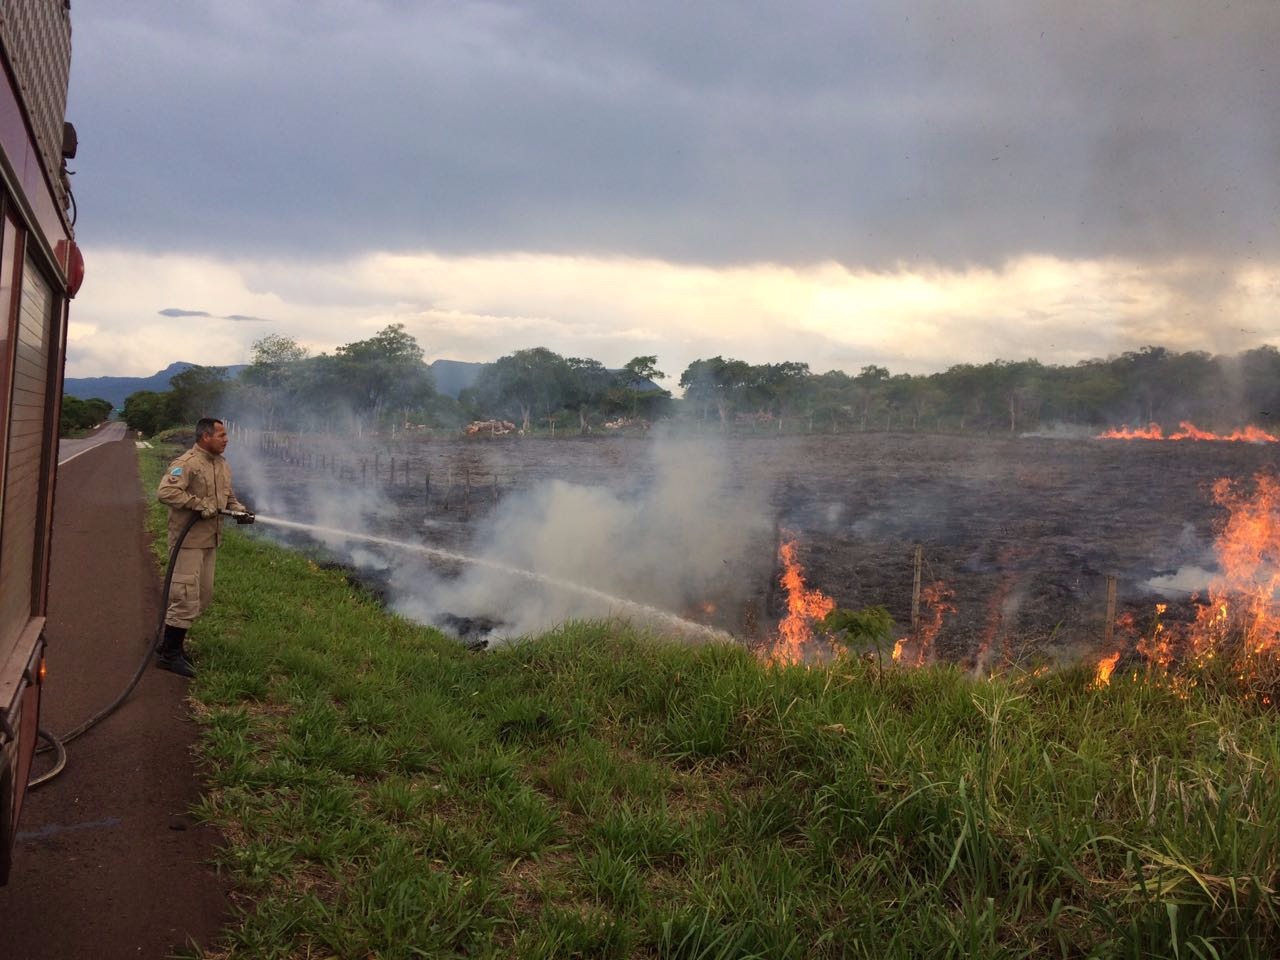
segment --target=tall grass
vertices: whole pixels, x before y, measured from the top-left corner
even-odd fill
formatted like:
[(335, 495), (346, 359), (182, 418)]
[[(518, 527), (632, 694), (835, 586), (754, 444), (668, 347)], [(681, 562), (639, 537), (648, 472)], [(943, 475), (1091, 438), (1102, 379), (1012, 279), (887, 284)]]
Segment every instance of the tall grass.
[(298, 555), (233, 532), (222, 551), (216, 605), (191, 631), (201, 670), (192, 690), (202, 728), (200, 761), (208, 786), (199, 813), (222, 829), (227, 842), (219, 861), (234, 881), (239, 910), (219, 957), (557, 957), (782, 958), (867, 957), (1272, 957), (1280, 954), (1280, 740), (1274, 715), (1252, 704), (1198, 689), (1187, 698), (1127, 676), (1096, 692), (1078, 672), (977, 681), (952, 670), (883, 671), (852, 657), (818, 668), (766, 666), (732, 646), (687, 647), (654, 639), (617, 622), (580, 623), (481, 655), (386, 613), (335, 574)]

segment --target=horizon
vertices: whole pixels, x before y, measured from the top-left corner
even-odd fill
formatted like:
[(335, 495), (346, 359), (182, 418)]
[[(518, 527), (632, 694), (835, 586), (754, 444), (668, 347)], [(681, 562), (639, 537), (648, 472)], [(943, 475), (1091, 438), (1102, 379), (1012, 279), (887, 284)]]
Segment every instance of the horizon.
[[(946, 368), (916, 373), (909, 373), (886, 368), (891, 375), (906, 374), (913, 377), (927, 377), (945, 373), (956, 367), (1009, 363), (1037, 363), (1046, 368), (1069, 368), (1089, 363), (1111, 363), (1128, 353), (1139, 353), (1147, 349), (1165, 350), (1172, 354), (1205, 353), (1213, 361), (1234, 359), (1242, 354), (1265, 349), (1280, 351), (1280, 344), (1261, 342), (1253, 346), (1231, 353), (1218, 353), (1196, 350), (1176, 351), (1162, 344), (1144, 344), (1133, 350), (1101, 356), (1091, 356), (1068, 364), (1047, 362), (1033, 356), (1019, 357), (994, 357), (983, 361), (958, 363)], [(248, 360), (227, 364), (197, 364), (191, 361), (174, 360), (148, 374), (90, 374), (64, 378), (70, 380), (115, 379), (150, 379), (180, 364), (221, 368), (246, 367), (251, 365)], [(424, 356), (422, 363), (429, 367), (437, 361), (441, 361), (474, 365), (489, 365), (500, 357), (489, 360), (462, 360), (451, 357), (439, 357), (429, 360)], [(864, 364), (855, 370), (816, 370), (810, 367), (810, 374), (817, 376), (832, 372), (842, 372), (854, 377), (864, 367), (873, 364)], [(720, 356), (726, 359), (742, 359), (721, 351), (698, 359), (708, 359), (714, 356)], [(654, 380), (679, 380), (680, 373), (666, 372), (665, 376)], [(783, 358), (767, 362), (777, 363), (796, 362)], [(658, 367), (663, 365), (662, 357), (658, 355)], [(623, 366), (619, 364), (609, 370), (619, 370)], [(316, 354), (303, 359), (313, 359)]]

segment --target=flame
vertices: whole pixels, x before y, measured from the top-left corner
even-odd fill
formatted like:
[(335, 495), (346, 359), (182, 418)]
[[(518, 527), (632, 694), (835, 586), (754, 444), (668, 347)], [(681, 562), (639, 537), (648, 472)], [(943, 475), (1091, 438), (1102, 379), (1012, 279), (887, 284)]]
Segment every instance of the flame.
[(1188, 421), (1181, 421), (1179, 425), (1179, 430), (1166, 436), (1160, 426), (1154, 423), (1145, 428), (1131, 429), (1126, 425), (1108, 430), (1097, 435), (1095, 439), (1141, 440), (1246, 442), (1253, 443), (1273, 443), (1280, 442), (1280, 437), (1252, 425), (1236, 429), (1228, 434), (1220, 434), (1200, 429)]
[(1126, 425), (1119, 428), (1114, 428), (1097, 435), (1096, 439), (1136, 440), (1140, 439), (1151, 440), (1164, 440), (1162, 428), (1155, 424), (1150, 424), (1146, 429), (1131, 429)]
[(895, 642), (892, 657), (894, 662), (904, 666), (921, 667), (933, 662), (933, 644), (942, 627), (946, 614), (955, 612), (956, 608), (950, 602), (956, 595), (943, 581), (937, 581), (921, 589), (921, 600), (928, 612), (927, 622), (923, 617), (913, 635), (901, 638)]
[(1277, 592), (1280, 588), (1280, 483), (1274, 475), (1259, 475), (1254, 478), (1255, 492), (1251, 497), (1241, 491), (1239, 485), (1224, 478), (1213, 485), (1213, 500), (1228, 509), (1229, 516), (1215, 544), (1215, 549), (1222, 574), (1210, 587), (1211, 605), (1203, 635), (1197, 637), (1199, 653), (1211, 650), (1220, 626), (1225, 621), (1235, 621), (1234, 626), (1241, 631), (1246, 649), (1251, 653), (1275, 652), (1280, 638), (1280, 607), (1277, 603)]
[(1098, 689), (1109, 685), (1113, 673), (1121, 656), (1121, 651), (1117, 651), (1111, 655), (1100, 660), (1096, 668), (1094, 681), (1091, 685), (1091, 689)]
[(917, 665), (923, 665), (932, 660), (934, 641), (941, 629), (946, 613), (955, 613), (956, 607), (949, 602), (954, 599), (955, 593), (940, 580), (921, 590), (921, 598), (931, 612), (929, 622), (922, 622), (919, 629), (919, 648), (917, 656)]
[[(1150, 636), (1139, 637), (1135, 645), (1137, 651), (1147, 663), (1149, 669), (1167, 674), (1174, 661), (1174, 647), (1173, 638), (1160, 619), (1167, 609), (1167, 604), (1156, 604), (1156, 618)], [(1133, 622), (1131, 617), (1129, 623)]]
[(973, 667), (975, 673), (979, 673), (985, 669), (992, 646), (997, 638), (1002, 635), (1005, 602), (1014, 584), (1014, 578), (1007, 574), (1001, 580), (988, 602), (987, 611), (987, 618), (979, 648), (974, 658)]
[(779, 544), (779, 560), (784, 570), (779, 580), (787, 594), (787, 615), (779, 625), (778, 636), (769, 658), (776, 663), (791, 664), (804, 662), (806, 647), (813, 638), (812, 625), (836, 608), (835, 601), (818, 590), (806, 588), (803, 569), (797, 559), (797, 545), (794, 539)]
[[(1239, 482), (1224, 477), (1213, 483), (1212, 500), (1229, 511), (1213, 546), (1220, 572), (1208, 586), (1208, 601), (1198, 608), (1194, 621), (1188, 624), (1166, 624), (1167, 604), (1157, 604), (1151, 626), (1145, 633), (1138, 630), (1131, 613), (1117, 619), (1118, 636), (1145, 660), (1147, 675), (1183, 695), (1196, 684), (1195, 672), (1224, 657), (1232, 666), (1237, 679), (1246, 690), (1267, 684), (1280, 662), (1280, 480), (1270, 474), (1255, 475), (1252, 492), (1247, 492)], [(1098, 663), (1095, 686), (1106, 685), (1117, 658), (1113, 655)], [(1269, 704), (1271, 694), (1259, 692), (1260, 701)]]

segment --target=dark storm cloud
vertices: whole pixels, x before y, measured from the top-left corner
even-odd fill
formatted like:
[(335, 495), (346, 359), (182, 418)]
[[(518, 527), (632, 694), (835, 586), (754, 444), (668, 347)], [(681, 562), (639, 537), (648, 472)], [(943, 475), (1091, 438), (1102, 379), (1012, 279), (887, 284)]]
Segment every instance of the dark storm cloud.
[(478, 252), (495, 249), (651, 256), (710, 263), (763, 259), (791, 263), (828, 259), (885, 267), (900, 261), (992, 262), (1029, 251), (1071, 257), (1209, 255), (1235, 261), (1275, 254), (1280, 237), (1280, 66), (1280, 14), (1273, 0), (1228, 3), (989, 0), (982, 2), (742, 2), (614, 4), (588, 0), (534, 3), (282, 2), (124, 0), (76, 9), (72, 114), (83, 143), (76, 182), (85, 241), (227, 254), (339, 254), (375, 248)]

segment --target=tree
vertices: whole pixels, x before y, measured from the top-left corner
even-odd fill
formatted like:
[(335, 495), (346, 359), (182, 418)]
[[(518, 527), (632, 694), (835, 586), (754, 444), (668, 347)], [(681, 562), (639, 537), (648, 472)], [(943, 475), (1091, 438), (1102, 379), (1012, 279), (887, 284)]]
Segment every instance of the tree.
[(342, 401), (360, 426), (384, 421), (395, 409), (407, 413), (426, 404), (435, 392), (429, 368), (423, 362), (423, 352), (413, 337), (405, 331), (403, 324), (391, 324), (370, 338), (339, 347), (332, 357), (322, 356), (311, 372), (309, 391), (313, 396), (317, 388)]
[(301, 378), (301, 366), (308, 356), (308, 350), (290, 338), (275, 334), (268, 334), (251, 345), (251, 363), (242, 373), (241, 380), (251, 390), (254, 403), (262, 412), (266, 429), (274, 429), (276, 410), (290, 399)]
[(530, 431), (533, 412), (549, 416), (564, 405), (565, 401), (573, 392), (572, 371), (563, 357), (544, 347), (537, 347), (518, 351), (500, 358), (481, 372), (469, 394), (476, 403), (490, 407), (501, 413), (511, 412), (518, 416), (525, 434)]
[(62, 399), (60, 422), (60, 435), (66, 436), (75, 431), (91, 428), (107, 419), (114, 407), (110, 402), (100, 398), (83, 399), (65, 394)]
[(786, 361), (781, 363), (760, 365), (752, 369), (759, 399), (779, 417), (779, 430), (781, 430), (786, 416), (807, 408), (814, 389), (814, 381), (807, 363)]
[(173, 423), (194, 423), (202, 417), (217, 416), (228, 386), (226, 369), (222, 367), (202, 366), (196, 365), (173, 376), (170, 381), (172, 395), (169, 401)]
[(149, 436), (180, 422), (174, 415), (172, 407), (172, 394), (167, 392), (138, 391), (126, 397), (121, 415), (128, 426)]
[(946, 395), (936, 384), (932, 378), (914, 378), (907, 393), (906, 402), (912, 420), (911, 429), (916, 431), (925, 417), (931, 415), (936, 415), (946, 401)]
[(1031, 359), (1016, 363), (1006, 363), (998, 360), (995, 365), (1004, 384), (1003, 388), (1009, 416), (1009, 429), (1011, 434), (1017, 433), (1020, 422), (1025, 429), (1027, 420), (1035, 421), (1043, 401), (1042, 381), (1043, 367), (1037, 360)]
[(1165, 401), (1169, 396), (1177, 394), (1184, 385), (1173, 382), (1167, 374), (1169, 351), (1164, 347), (1148, 345), (1135, 352), (1125, 352), (1119, 359), (1118, 364), (1134, 395), (1140, 403), (1139, 418), (1144, 423), (1154, 422), (1161, 418)]
[(563, 401), (565, 407), (577, 411), (579, 418), (579, 433), (585, 435), (588, 431), (588, 411), (605, 403), (611, 392), (615, 390), (619, 378), (596, 360), (575, 357), (566, 359), (567, 373)]
[(1097, 425), (1104, 424), (1120, 407), (1125, 385), (1109, 363), (1099, 360), (1087, 360), (1079, 363), (1068, 371), (1056, 393), (1060, 405), (1057, 414), (1061, 419), (1073, 422)]
[(852, 378), (842, 371), (832, 370), (820, 375), (810, 376), (805, 410), (808, 420), (808, 428), (811, 433), (814, 428), (815, 420), (828, 422), (832, 433), (836, 432), (839, 423), (851, 415), (852, 410), (849, 404), (849, 399), (852, 388)]
[(863, 366), (858, 375), (852, 379), (852, 392), (860, 411), (861, 419), (861, 429), (865, 431), (873, 413), (883, 404), (887, 402), (887, 391), (891, 375), (887, 368), (872, 364)]
[(681, 376), (678, 385), (685, 389), (685, 398), (702, 406), (704, 420), (708, 404), (716, 407), (723, 429), (728, 421), (729, 415), (741, 400), (751, 381), (751, 367), (746, 362), (717, 356), (709, 359), (701, 359), (691, 362)]
[(657, 380), (666, 378), (666, 374), (657, 368), (657, 355), (636, 356), (626, 363), (621, 373), (620, 387), (626, 400), (629, 401), (631, 415), (636, 417), (642, 404), (648, 409), (652, 409), (655, 404), (670, 399), (670, 392), (660, 388), (655, 389)]

